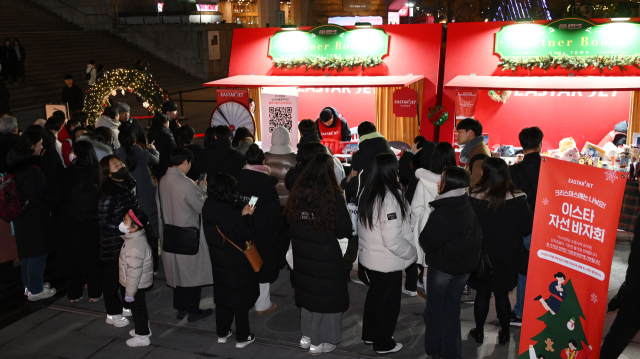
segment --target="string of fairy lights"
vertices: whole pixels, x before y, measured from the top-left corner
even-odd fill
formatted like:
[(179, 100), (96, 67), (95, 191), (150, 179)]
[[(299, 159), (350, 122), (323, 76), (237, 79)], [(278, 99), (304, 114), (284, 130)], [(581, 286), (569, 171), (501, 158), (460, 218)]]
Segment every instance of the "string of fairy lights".
[(94, 124), (97, 119), (102, 113), (104, 109), (111, 105), (108, 97), (118, 95), (118, 92), (124, 96), (127, 92), (137, 94), (144, 102), (141, 104), (151, 112), (155, 109), (160, 109), (164, 101), (169, 99), (164, 94), (162, 89), (152, 77), (151, 73), (137, 70), (119, 69), (115, 69), (110, 71), (105, 72), (104, 76), (97, 80), (95, 84), (87, 91), (87, 95), (85, 101), (84, 111), (88, 114), (90, 124)]

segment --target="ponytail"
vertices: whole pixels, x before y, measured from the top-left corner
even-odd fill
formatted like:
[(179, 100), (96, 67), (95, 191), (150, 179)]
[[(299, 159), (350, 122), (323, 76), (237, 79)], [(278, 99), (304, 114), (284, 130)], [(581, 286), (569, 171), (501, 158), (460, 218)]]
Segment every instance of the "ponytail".
[[(135, 216), (141, 223), (143, 225), (142, 228), (144, 230), (146, 238), (147, 238), (147, 242), (152, 249), (156, 247), (155, 246), (157, 241), (155, 237), (154, 231), (149, 222), (148, 216), (139, 208), (131, 209), (131, 210)], [(134, 219), (134, 224), (139, 227), (138, 222), (137, 224)]]

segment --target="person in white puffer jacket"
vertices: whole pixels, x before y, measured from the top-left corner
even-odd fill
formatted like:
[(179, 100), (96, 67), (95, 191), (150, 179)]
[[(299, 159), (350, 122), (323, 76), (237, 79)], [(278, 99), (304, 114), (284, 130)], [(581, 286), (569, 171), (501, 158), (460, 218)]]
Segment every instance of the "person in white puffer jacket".
[(124, 300), (131, 304), (131, 308), (135, 329), (130, 331), (131, 339), (127, 340), (126, 344), (131, 347), (146, 346), (150, 344), (150, 339), (151, 334), (145, 297), (145, 290), (153, 285), (153, 271), (152, 242), (154, 238), (154, 233), (147, 216), (142, 210), (137, 208), (129, 210), (119, 227), (120, 232), (125, 234), (121, 236), (124, 240), (119, 259), (119, 281), (125, 290)]
[(110, 129), (112, 133), (112, 142), (114, 149), (118, 149), (120, 146), (118, 139), (120, 122), (119, 121), (119, 114), (115, 107), (106, 107), (102, 115), (96, 120), (95, 124), (95, 128), (106, 127)]
[[(444, 169), (451, 166), (456, 166), (455, 151), (450, 143), (445, 142), (441, 142), (434, 148), (431, 159), (429, 169), (418, 169), (415, 173), (418, 183), (411, 204), (411, 223), (413, 230), (413, 243), (417, 251), (417, 264), (421, 266), (425, 266), (424, 253), (419, 243), (419, 237), (427, 222), (432, 211), (429, 203), (433, 201), (438, 194), (438, 183), (441, 179), (441, 175)], [(418, 277), (418, 287), (426, 291), (425, 283), (424, 270), (420, 270), (420, 274)]]
[(358, 277), (369, 286), (364, 309), (362, 339), (368, 345), (373, 345), (373, 350), (380, 354), (394, 353), (402, 349), (402, 344), (394, 342), (393, 336), (400, 310), (402, 279), (402, 271), (417, 260), (417, 253), (413, 241), (412, 229), (410, 221), (410, 208), (403, 195), (398, 180), (398, 163), (396, 155), (385, 153), (376, 156), (360, 196), (358, 209), (359, 263)]

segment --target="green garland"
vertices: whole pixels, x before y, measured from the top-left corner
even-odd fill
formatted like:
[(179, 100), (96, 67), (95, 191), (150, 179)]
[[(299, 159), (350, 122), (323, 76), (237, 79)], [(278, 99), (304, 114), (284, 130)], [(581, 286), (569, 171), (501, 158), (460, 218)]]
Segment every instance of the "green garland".
[(144, 100), (143, 106), (150, 111), (161, 108), (162, 104), (167, 98), (163, 95), (162, 88), (152, 79), (152, 75), (147, 72), (136, 70), (117, 69), (105, 72), (104, 76), (97, 80), (95, 84), (87, 91), (87, 95), (85, 101), (84, 110), (88, 115), (90, 124), (94, 124), (97, 119), (102, 113), (105, 107), (110, 106), (109, 97), (114, 96), (119, 92), (124, 95), (125, 91), (136, 94)]
[(640, 69), (640, 54), (630, 55), (601, 55), (585, 57), (580, 57), (564, 55), (558, 56), (553, 56), (550, 54), (542, 56), (526, 58), (507, 57), (498, 63), (498, 67), (502, 67), (502, 70), (511, 70), (516, 71), (519, 67), (523, 69), (532, 70), (536, 68), (540, 68), (546, 71), (551, 68), (555, 69), (559, 68), (578, 71), (592, 67), (599, 69), (601, 73), (606, 69), (612, 70), (617, 66), (621, 72), (627, 71), (625, 67), (631, 66)]
[(339, 72), (345, 69), (353, 70), (359, 67), (363, 70), (379, 66), (383, 63), (382, 59), (378, 57), (369, 56), (325, 57), (305, 57), (285, 58), (280, 58), (272, 60), (276, 68), (281, 69), (289, 70), (297, 68), (306, 67), (305, 71), (312, 70), (317, 70), (321, 71), (325, 70), (335, 70)]

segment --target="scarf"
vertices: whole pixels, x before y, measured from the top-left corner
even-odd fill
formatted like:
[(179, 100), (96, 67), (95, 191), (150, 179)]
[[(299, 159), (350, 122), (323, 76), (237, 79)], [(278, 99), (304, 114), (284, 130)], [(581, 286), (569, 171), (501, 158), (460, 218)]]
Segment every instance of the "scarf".
[(263, 165), (254, 165), (246, 164), (243, 169), (264, 173), (268, 175), (271, 175), (271, 169), (269, 166)]
[(471, 151), (477, 147), (480, 143), (484, 142), (484, 136), (479, 136), (475, 138), (470, 140), (464, 147), (461, 153), (460, 158), (460, 162), (464, 164), (466, 164), (470, 158), (469, 159), (470, 153)]
[(372, 132), (372, 133), (362, 136), (359, 138), (360, 142), (362, 142), (369, 139), (376, 138), (385, 138), (378, 132)]

